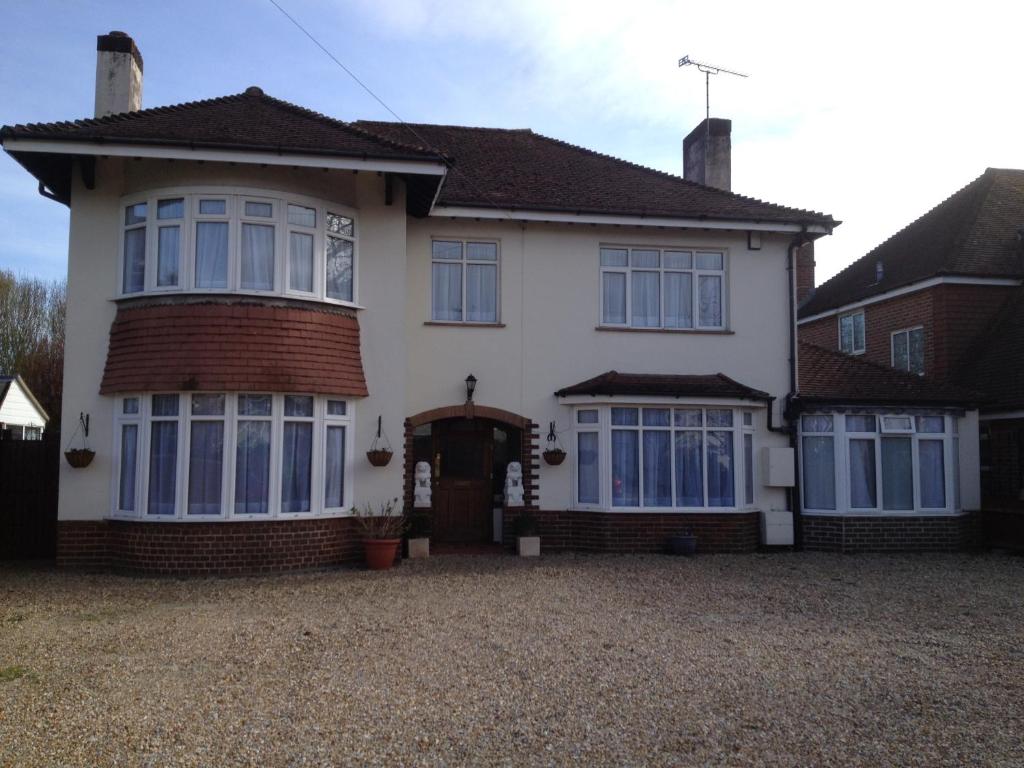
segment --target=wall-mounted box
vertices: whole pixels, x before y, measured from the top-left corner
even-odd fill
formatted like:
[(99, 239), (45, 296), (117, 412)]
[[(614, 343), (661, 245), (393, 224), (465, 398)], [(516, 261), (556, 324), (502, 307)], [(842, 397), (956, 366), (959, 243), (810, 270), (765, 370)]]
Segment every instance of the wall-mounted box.
[(761, 465), (763, 484), (770, 487), (793, 487), (795, 483), (795, 450), (790, 447), (763, 447), (761, 453)]
[(793, 512), (787, 510), (764, 510), (761, 516), (761, 537), (763, 546), (792, 546), (794, 542)]

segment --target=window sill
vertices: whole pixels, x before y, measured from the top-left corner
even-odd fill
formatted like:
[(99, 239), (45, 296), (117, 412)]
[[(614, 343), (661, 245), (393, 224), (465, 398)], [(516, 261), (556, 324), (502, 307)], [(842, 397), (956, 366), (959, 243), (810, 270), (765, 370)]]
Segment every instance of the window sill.
[(627, 515), (642, 514), (700, 515), (716, 514), (747, 514), (759, 512), (760, 508), (756, 507), (723, 507), (689, 508), (649, 507), (632, 507), (626, 508), (620, 507), (606, 508), (591, 506), (577, 505), (569, 508), (573, 512), (586, 512), (608, 514), (623, 514)]
[(728, 329), (699, 329), (677, 328), (646, 328), (598, 325), (594, 330), (605, 332), (645, 333), (679, 334), (702, 335), (735, 335), (735, 332)]
[(424, 321), (423, 326), (456, 327), (485, 328), (502, 328), (506, 327), (504, 323), (480, 322), (441, 321)]

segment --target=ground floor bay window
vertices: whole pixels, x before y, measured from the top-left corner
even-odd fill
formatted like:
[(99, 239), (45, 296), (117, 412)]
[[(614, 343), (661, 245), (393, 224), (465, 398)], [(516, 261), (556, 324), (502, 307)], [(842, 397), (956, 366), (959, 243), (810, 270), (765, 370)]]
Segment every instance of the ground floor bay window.
[(351, 508), (352, 404), (346, 400), (320, 396), (259, 393), (163, 393), (117, 397), (116, 406), (113, 514), (118, 517), (164, 520), (256, 519), (342, 513)]
[(803, 511), (816, 513), (891, 514), (955, 512), (959, 510), (959, 445), (956, 416), (942, 413), (909, 413), (852, 411), (805, 414), (800, 419), (800, 447)]

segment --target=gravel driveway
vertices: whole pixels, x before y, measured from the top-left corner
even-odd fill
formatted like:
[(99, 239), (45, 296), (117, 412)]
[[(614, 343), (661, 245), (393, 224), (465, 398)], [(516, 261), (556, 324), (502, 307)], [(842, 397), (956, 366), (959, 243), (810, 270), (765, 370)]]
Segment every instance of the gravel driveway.
[(0, 569), (0, 765), (264, 766), (357, 765), (1024, 765), (1024, 559), (1007, 556), (837, 556), (789, 554), (765, 556), (650, 557), (552, 556), (528, 562), (509, 557), (443, 557), (407, 563), (386, 574), (344, 571), (266, 578), (186, 581)]

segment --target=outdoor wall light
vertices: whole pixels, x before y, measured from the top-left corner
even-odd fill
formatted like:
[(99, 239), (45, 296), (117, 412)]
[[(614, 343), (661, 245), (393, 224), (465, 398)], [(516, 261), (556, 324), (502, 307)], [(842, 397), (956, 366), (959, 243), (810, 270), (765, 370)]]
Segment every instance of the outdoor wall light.
[(470, 374), (465, 380), (467, 397), (467, 402), (472, 402), (475, 389), (476, 388), (477, 380), (474, 375)]

